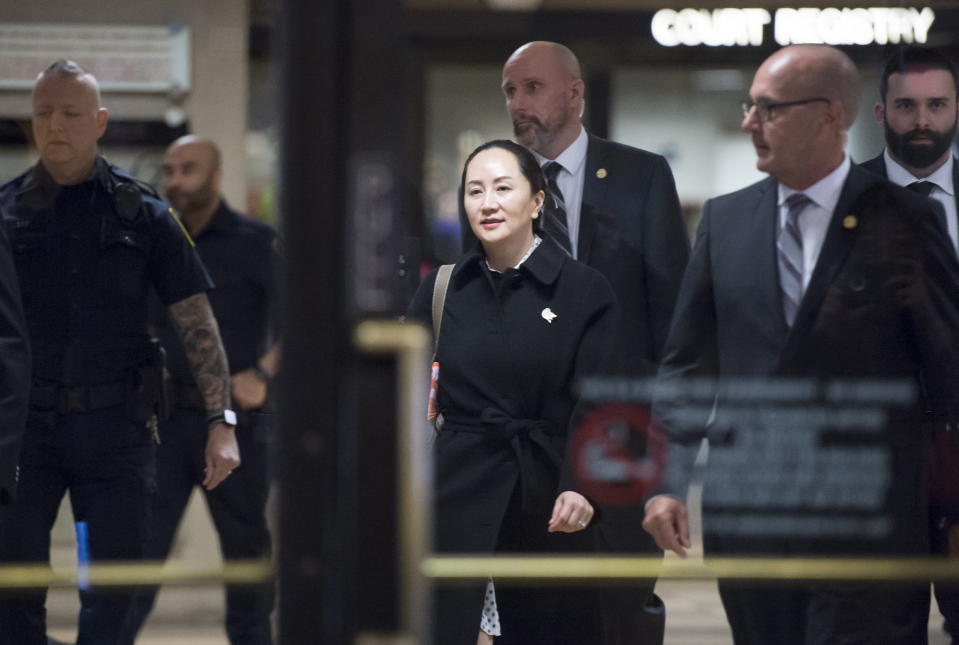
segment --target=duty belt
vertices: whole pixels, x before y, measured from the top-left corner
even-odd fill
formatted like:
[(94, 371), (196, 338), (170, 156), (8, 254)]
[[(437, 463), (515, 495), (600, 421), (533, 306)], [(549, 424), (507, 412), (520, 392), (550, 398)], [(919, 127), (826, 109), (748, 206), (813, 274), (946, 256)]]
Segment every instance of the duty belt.
[(31, 388), (29, 405), (31, 410), (42, 412), (56, 412), (62, 414), (74, 412), (87, 412), (114, 406), (126, 402), (128, 394), (128, 385), (126, 381), (105, 384), (84, 386), (72, 386), (68, 387), (57, 384), (51, 385), (35, 385)]
[[(442, 432), (448, 431), (481, 434), (493, 440), (500, 440), (508, 444), (517, 463), (520, 478), (522, 507), (528, 513), (544, 508), (550, 509), (558, 492), (557, 487), (563, 458), (553, 447), (551, 437), (561, 435), (563, 431), (547, 420), (513, 419), (498, 409), (490, 407), (482, 411), (479, 422), (445, 419)], [(539, 455), (534, 452), (540, 452), (546, 459)]]

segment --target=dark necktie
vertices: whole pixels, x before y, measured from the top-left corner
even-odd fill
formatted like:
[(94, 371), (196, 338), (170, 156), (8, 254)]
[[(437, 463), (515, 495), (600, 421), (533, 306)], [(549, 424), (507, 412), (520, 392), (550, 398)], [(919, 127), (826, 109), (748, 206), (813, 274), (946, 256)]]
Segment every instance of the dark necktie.
[(908, 184), (907, 188), (913, 191), (924, 195), (929, 196), (932, 190), (936, 188), (936, 184), (928, 181), (918, 181)]
[[(923, 180), (914, 182), (907, 185), (908, 189), (926, 196), (930, 196), (933, 189), (939, 186), (935, 183)], [(947, 218), (944, 213), (939, 213), (938, 218), (944, 230), (948, 231)]]
[(801, 232), (799, 226), (799, 217), (802, 212), (812, 201), (803, 193), (795, 193), (786, 200), (788, 211), (785, 224), (781, 230), (777, 242), (777, 253), (779, 262), (780, 284), (782, 289), (783, 307), (785, 318), (788, 326), (792, 326), (800, 303), (803, 291), (803, 245)]
[(564, 197), (558, 185), (557, 176), (562, 167), (559, 163), (550, 160), (543, 168), (547, 181), (547, 193), (543, 211), (543, 229), (546, 234), (553, 238), (568, 255), (572, 256), (572, 249), (568, 227)]

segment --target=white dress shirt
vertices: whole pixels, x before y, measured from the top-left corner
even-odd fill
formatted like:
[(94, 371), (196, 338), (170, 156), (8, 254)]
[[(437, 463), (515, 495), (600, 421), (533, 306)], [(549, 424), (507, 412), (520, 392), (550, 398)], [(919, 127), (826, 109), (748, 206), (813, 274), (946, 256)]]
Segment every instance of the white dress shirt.
[(844, 183), (851, 168), (851, 163), (847, 155), (838, 167), (820, 181), (800, 192), (778, 183), (779, 226), (781, 231), (786, 223), (788, 212), (786, 201), (793, 193), (802, 192), (812, 201), (802, 212), (798, 222), (803, 244), (803, 291), (807, 288), (823, 245), (824, 240)]
[(566, 209), (567, 226), (570, 236), (572, 258), (577, 258), (578, 237), (581, 217), (581, 206), (585, 174), (585, 163), (588, 144), (588, 137), (585, 129), (581, 127), (579, 136), (561, 153), (553, 161), (533, 152), (541, 167), (550, 161), (558, 162), (562, 168), (557, 175), (557, 184), (562, 193)]
[(957, 214), (954, 183), (953, 178), (954, 159), (951, 152), (946, 162), (926, 178), (918, 178), (914, 176), (891, 157), (887, 149), (884, 154), (887, 176), (889, 180), (903, 187), (918, 181), (925, 181), (935, 184), (929, 196), (941, 203), (945, 211), (947, 228), (954, 248), (959, 244), (959, 222), (957, 222)]

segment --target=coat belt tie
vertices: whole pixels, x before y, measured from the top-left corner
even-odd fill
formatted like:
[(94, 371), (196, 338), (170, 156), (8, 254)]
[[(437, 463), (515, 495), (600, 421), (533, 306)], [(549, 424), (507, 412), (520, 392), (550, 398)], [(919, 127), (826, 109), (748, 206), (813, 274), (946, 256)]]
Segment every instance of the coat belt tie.
[(487, 407), (481, 411), (479, 425), (446, 421), (443, 431), (453, 431), (477, 433), (509, 445), (519, 470), (522, 509), (530, 514), (545, 509), (551, 510), (557, 491), (557, 484), (564, 457), (557, 452), (550, 439), (562, 432), (552, 422), (540, 419), (514, 419), (497, 408)]

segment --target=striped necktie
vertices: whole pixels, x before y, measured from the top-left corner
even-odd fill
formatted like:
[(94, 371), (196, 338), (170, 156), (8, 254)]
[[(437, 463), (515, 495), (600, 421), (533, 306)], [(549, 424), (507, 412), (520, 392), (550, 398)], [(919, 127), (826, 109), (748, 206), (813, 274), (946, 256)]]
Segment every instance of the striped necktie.
[(783, 307), (785, 318), (788, 326), (792, 326), (800, 303), (803, 291), (803, 273), (804, 269), (802, 236), (799, 225), (799, 217), (802, 212), (812, 201), (803, 193), (795, 193), (786, 200), (788, 211), (785, 225), (780, 231), (777, 242), (777, 252), (779, 265), (780, 283), (782, 289)]
[(572, 249), (568, 227), (564, 197), (558, 185), (557, 176), (562, 168), (560, 164), (551, 160), (542, 167), (547, 180), (547, 191), (546, 200), (543, 210), (543, 229), (546, 234), (553, 238), (568, 255), (572, 256)]

